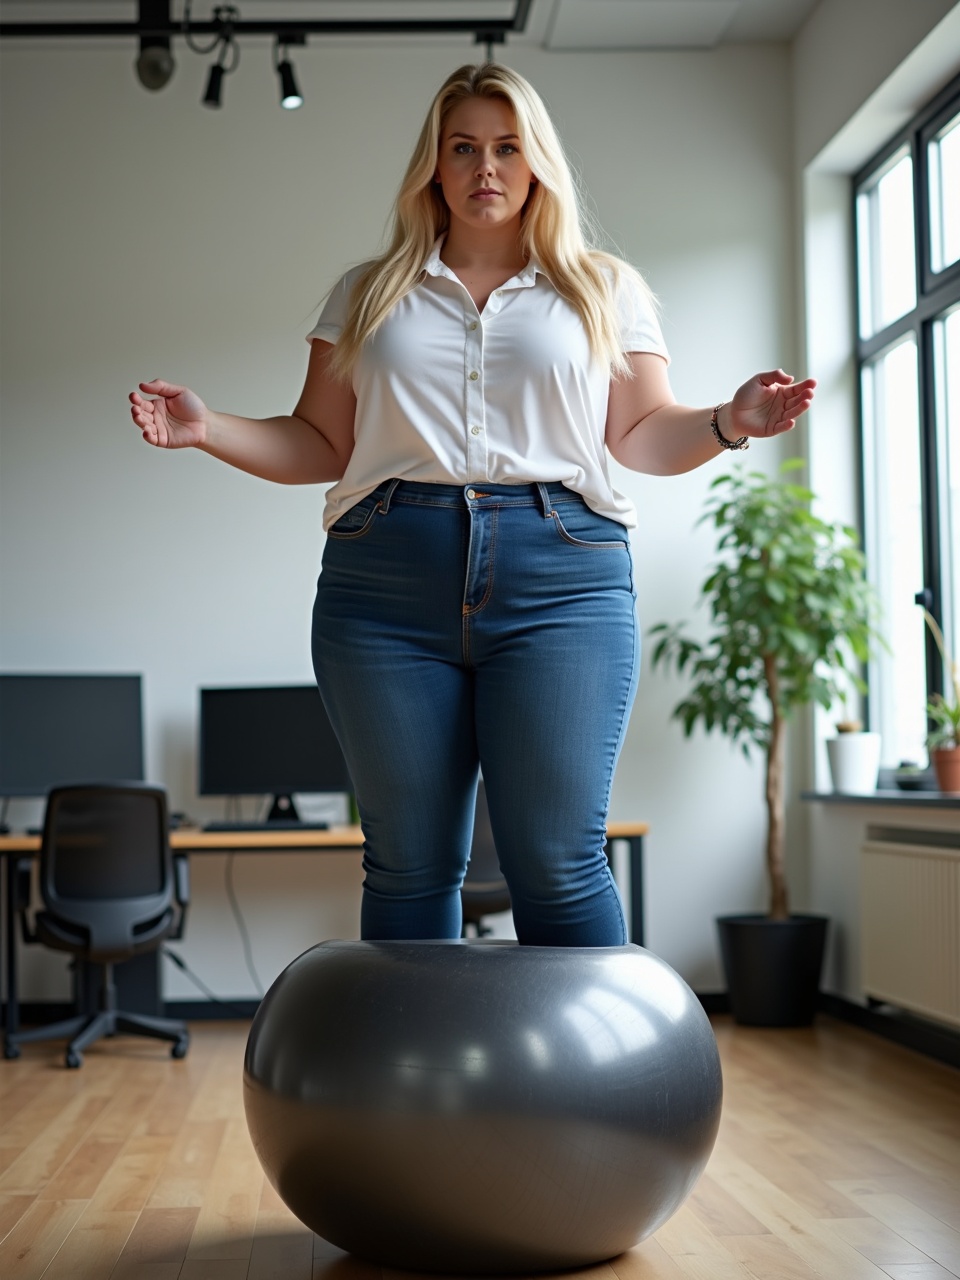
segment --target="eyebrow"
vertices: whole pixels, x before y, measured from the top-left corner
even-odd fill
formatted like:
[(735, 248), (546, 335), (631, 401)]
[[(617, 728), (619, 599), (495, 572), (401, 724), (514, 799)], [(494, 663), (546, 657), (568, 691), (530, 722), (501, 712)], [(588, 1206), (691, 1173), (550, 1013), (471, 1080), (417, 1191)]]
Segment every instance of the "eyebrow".
[[(460, 132), (456, 132), (449, 135), (449, 138), (460, 138), (471, 141), (477, 141), (476, 136)], [(502, 135), (493, 140), (497, 141), (519, 140), (518, 134), (513, 133), (505, 135)]]

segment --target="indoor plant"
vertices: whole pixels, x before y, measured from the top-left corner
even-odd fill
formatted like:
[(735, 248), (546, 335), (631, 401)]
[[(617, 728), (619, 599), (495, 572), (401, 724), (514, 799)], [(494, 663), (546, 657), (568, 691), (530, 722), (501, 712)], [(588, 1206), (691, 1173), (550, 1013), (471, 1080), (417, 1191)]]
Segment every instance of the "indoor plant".
[(945, 676), (952, 692), (952, 703), (941, 693), (934, 694), (926, 707), (927, 714), (934, 726), (927, 738), (926, 744), (937, 779), (938, 789), (943, 792), (960, 792), (960, 674), (957, 663), (948, 658), (943, 634), (936, 620), (927, 609), (923, 608), (924, 617), (933, 636), (943, 661)]
[(872, 794), (876, 789), (878, 780), (881, 750), (881, 737), (879, 733), (867, 731), (860, 720), (850, 718), (844, 709), (844, 717), (835, 723), (836, 735), (825, 742), (834, 792), (848, 794)]
[[(688, 736), (699, 722), (737, 742), (748, 757), (753, 747), (764, 753), (767, 815), (766, 860), (770, 894), (767, 916), (722, 917), (718, 922), (731, 1006), (737, 1020), (781, 1026), (813, 1019), (826, 929), (826, 918), (790, 914), (784, 860), (786, 727), (793, 712), (814, 702), (830, 708), (850, 685), (864, 687), (859, 672), (879, 637), (875, 627), (876, 599), (864, 576), (864, 559), (853, 528), (821, 520), (811, 512), (812, 492), (786, 479), (786, 473), (804, 464), (795, 460), (784, 464), (779, 478), (737, 471), (714, 480), (702, 522), (713, 522), (720, 558), (701, 588), (714, 630), (704, 643), (685, 635), (683, 624), (654, 626), (653, 665), (664, 664), (691, 675), (694, 686), (673, 711)], [(741, 968), (762, 987), (752, 992), (741, 987)]]

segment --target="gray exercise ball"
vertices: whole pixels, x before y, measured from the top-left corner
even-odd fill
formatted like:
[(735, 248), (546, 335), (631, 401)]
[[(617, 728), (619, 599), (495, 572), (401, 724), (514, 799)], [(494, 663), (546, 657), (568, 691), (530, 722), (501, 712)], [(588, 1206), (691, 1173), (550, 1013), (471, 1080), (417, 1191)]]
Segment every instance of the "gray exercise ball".
[(683, 1202), (708, 1161), (719, 1123), (723, 1084), (713, 1030), (692, 991), (667, 964), (637, 945), (607, 948), (539, 948), (498, 941), (455, 942), (325, 942), (303, 953), (275, 981), (254, 1018), (244, 1059), (244, 1098), (251, 1138), (268, 1178), (292, 1212), (321, 1237), (362, 1259), (407, 1270), (471, 1273), (533, 1272), (588, 1265), (618, 1255), (656, 1230)]

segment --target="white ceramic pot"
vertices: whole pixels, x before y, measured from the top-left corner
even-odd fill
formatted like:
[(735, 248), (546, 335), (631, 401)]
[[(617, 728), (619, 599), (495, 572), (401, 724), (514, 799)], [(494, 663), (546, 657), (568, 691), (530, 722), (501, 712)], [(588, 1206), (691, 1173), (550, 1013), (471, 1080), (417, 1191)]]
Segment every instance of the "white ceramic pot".
[(834, 792), (848, 794), (872, 794), (876, 790), (880, 763), (881, 734), (872, 732), (855, 732), (840, 735), (826, 742)]

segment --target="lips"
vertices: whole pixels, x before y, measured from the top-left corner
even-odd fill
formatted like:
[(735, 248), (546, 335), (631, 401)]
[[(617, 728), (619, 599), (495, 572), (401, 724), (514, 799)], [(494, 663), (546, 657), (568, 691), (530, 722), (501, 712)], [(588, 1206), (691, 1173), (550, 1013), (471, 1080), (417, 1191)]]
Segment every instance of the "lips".
[(483, 198), (497, 196), (501, 194), (500, 192), (494, 189), (484, 188), (471, 193), (471, 198)]

